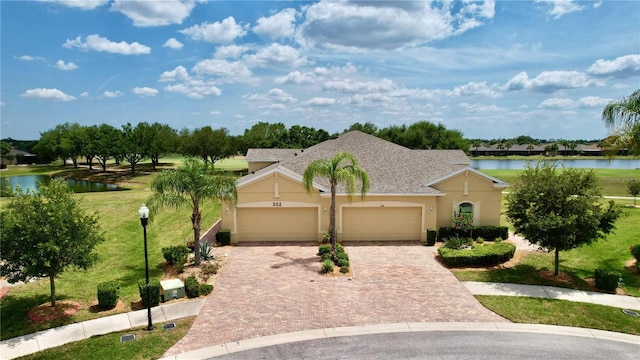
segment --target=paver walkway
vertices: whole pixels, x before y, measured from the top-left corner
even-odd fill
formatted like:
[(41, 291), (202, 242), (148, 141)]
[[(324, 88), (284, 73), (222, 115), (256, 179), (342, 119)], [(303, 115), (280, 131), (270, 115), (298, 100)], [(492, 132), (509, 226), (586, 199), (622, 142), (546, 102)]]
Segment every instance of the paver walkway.
[(304, 330), (372, 324), (432, 322), (489, 322), (496, 323), (508, 321), (483, 307), (463, 285), (435, 259), (432, 253), (417, 243), (370, 244), (363, 246), (346, 244), (353, 272), (352, 277), (327, 277), (319, 274), (320, 264), (316, 255), (317, 246), (303, 245), (245, 245), (229, 248), (229, 258), (216, 281), (215, 290), (207, 299), (188, 334), (166, 352), (165, 357), (210, 346), (270, 335)]

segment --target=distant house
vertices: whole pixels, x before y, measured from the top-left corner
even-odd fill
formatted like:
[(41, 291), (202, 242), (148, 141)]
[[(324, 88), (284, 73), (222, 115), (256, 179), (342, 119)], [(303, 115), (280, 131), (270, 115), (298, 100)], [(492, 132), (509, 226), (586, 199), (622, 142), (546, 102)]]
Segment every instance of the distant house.
[(500, 144), (487, 145), (483, 144), (477, 147), (471, 146), (469, 149), (469, 154), (473, 156), (503, 156), (507, 155), (512, 156), (550, 156), (548, 148), (555, 144), (558, 148), (556, 155), (567, 156), (577, 155), (588, 156), (599, 156), (603, 155), (603, 149), (596, 144), (577, 144), (575, 149), (565, 148), (561, 143), (544, 143), (542, 144), (513, 144), (508, 149), (500, 146)]
[(232, 242), (257, 241), (321, 241), (329, 226), (330, 188), (328, 182), (320, 178), (316, 179), (312, 195), (306, 192), (302, 182), (304, 172), (310, 162), (317, 159), (329, 159), (339, 152), (348, 152), (354, 155), (370, 177), (371, 187), (364, 200), (356, 193), (350, 203), (343, 188), (337, 189), (336, 224), (339, 241), (404, 240), (426, 240), (426, 230), (451, 225), (453, 213), (470, 212), (476, 225), (500, 225), (501, 193), (507, 184), (470, 167), (471, 160), (460, 150), (412, 150), (358, 131), (352, 131), (305, 149), (250, 149), (247, 154), (249, 174), (237, 180), (238, 200), (236, 204), (223, 203), (222, 227), (231, 230)]
[(34, 154), (29, 153), (12, 147), (11, 150), (7, 156), (2, 156), (0, 163), (4, 165), (31, 164), (36, 162), (37, 156)]

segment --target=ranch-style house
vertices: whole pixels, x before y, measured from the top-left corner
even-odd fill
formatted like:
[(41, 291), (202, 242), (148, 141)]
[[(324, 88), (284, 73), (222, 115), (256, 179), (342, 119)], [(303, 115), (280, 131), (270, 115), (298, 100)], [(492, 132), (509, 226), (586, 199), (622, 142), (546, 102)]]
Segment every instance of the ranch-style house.
[(321, 241), (328, 230), (331, 199), (329, 182), (321, 178), (315, 178), (313, 193), (308, 193), (303, 186), (303, 174), (310, 162), (317, 159), (329, 159), (339, 152), (348, 152), (355, 156), (360, 166), (366, 170), (370, 179), (370, 189), (363, 199), (358, 191), (349, 201), (344, 187), (338, 186), (336, 200), (336, 227), (339, 241), (382, 241), (415, 240), (426, 241), (427, 230), (451, 225), (453, 214), (460, 212), (472, 212), (475, 225), (496, 226), (500, 224), (501, 192), (508, 184), (470, 167), (471, 161), (462, 150), (413, 150), (358, 131), (351, 131), (305, 149), (249, 149), (246, 157), (249, 173), (237, 181), (238, 198), (236, 204), (222, 203), (222, 228), (231, 229), (231, 243), (270, 241)]

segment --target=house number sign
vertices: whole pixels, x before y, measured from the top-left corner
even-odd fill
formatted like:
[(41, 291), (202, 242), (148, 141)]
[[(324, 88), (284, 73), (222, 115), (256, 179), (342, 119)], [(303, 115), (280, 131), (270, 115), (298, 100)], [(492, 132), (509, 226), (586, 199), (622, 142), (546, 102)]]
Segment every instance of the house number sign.
[(282, 207), (282, 202), (272, 202), (272, 206), (275, 207)]

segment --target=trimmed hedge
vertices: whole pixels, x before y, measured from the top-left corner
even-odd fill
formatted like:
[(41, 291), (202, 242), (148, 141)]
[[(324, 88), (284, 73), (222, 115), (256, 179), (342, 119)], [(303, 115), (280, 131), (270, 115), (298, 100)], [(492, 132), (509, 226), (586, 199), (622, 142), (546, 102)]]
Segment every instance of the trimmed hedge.
[(175, 266), (178, 271), (181, 273), (187, 260), (190, 250), (186, 245), (177, 245), (179, 246), (174, 246), (162, 248), (163, 257), (167, 262), (169, 264)]
[(502, 226), (475, 226), (469, 230), (458, 229), (451, 227), (439, 227), (437, 239), (441, 241), (444, 239), (455, 237), (468, 238), (472, 238), (476, 240), (480, 237), (487, 241), (493, 241), (497, 239), (508, 240), (508, 227)]
[(231, 230), (229, 229), (222, 229), (217, 233), (216, 234), (216, 242), (220, 245), (224, 246), (226, 245), (230, 245), (231, 241)]
[[(159, 305), (160, 301), (160, 295), (161, 285), (159, 280), (155, 279), (150, 279), (149, 286), (150, 301), (151, 307)], [(141, 298), (143, 307), (147, 307), (146, 284), (146, 280), (141, 278), (138, 282), (139, 293)]]
[(212, 292), (214, 287), (212, 285), (204, 283), (200, 284), (199, 285), (199, 291), (200, 295), (206, 296)]
[(185, 289), (185, 293), (188, 298), (195, 298), (200, 296), (200, 289), (198, 281), (195, 276), (196, 275), (192, 275), (188, 277), (187, 277), (184, 282)]
[(596, 269), (595, 274), (595, 283), (597, 288), (608, 291), (615, 291), (618, 286), (618, 284), (620, 277), (620, 272), (611, 271), (604, 269)]
[(474, 266), (491, 266), (500, 264), (509, 260), (514, 256), (516, 248), (513, 244), (503, 242), (483, 245), (474, 245), (472, 249), (467, 249), (457, 250), (444, 247), (440, 247), (438, 251), (444, 262), (447, 266), (457, 267)]
[(117, 303), (119, 295), (119, 287), (118, 282), (114, 281), (109, 281), (105, 282), (102, 282), (97, 285), (98, 308), (105, 310), (111, 309), (115, 307)]
[(437, 230), (433, 229), (429, 229), (428, 231), (427, 229), (426, 246), (434, 246), (437, 238)]

